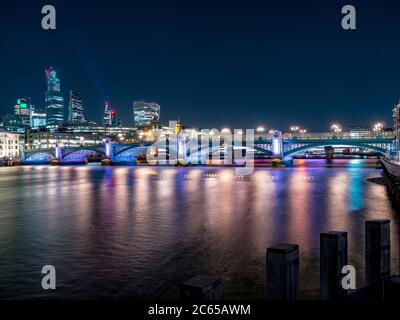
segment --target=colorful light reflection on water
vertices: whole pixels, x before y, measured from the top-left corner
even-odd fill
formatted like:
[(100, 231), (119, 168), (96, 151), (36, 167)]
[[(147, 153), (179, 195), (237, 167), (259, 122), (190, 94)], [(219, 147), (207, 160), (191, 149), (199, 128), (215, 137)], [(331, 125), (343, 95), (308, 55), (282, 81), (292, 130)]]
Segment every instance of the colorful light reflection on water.
[[(318, 298), (319, 268), (319, 233), (334, 230), (349, 231), (350, 262), (358, 268), (357, 283), (363, 284), (363, 258), (364, 220), (376, 218), (392, 218), (393, 272), (398, 271), (398, 220), (390, 205), (383, 186), (369, 182), (367, 178), (379, 176), (381, 171), (375, 169), (373, 161), (357, 160), (342, 160), (326, 166), (319, 160), (308, 160), (299, 168), (283, 169), (257, 168), (251, 178), (235, 177), (233, 168), (112, 167), (106, 168), (89, 166), (0, 168), (0, 298), (41, 298), (45, 297), (76, 298), (177, 298), (178, 284), (196, 274), (219, 274), (223, 276), (226, 298), (263, 298), (265, 291), (265, 248), (280, 242), (299, 243), (301, 252), (302, 298)], [(57, 292), (49, 293), (40, 289), (40, 269), (45, 264), (53, 264), (58, 270)]]

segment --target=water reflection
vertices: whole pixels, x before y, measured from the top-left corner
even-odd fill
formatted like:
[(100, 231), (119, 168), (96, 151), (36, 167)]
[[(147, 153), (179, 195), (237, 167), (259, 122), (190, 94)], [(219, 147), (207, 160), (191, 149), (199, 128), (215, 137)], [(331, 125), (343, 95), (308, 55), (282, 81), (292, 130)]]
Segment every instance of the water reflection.
[(39, 288), (40, 267), (45, 264), (55, 264), (59, 276), (56, 296), (60, 298), (174, 298), (178, 296), (177, 284), (196, 274), (221, 274), (224, 280), (226, 298), (263, 298), (265, 291), (265, 248), (280, 242), (292, 242), (300, 244), (303, 298), (318, 298), (319, 244), (319, 233), (334, 230), (349, 231), (350, 262), (359, 267), (358, 282), (363, 283), (363, 264), (364, 220), (374, 218), (392, 218), (393, 270), (398, 270), (398, 222), (387, 198), (384, 187), (365, 180), (380, 175), (375, 168), (347, 162), (342, 166), (326, 168), (315, 162), (311, 166), (289, 169), (258, 168), (250, 178), (236, 177), (232, 168), (110, 167), (38, 167), (0, 168), (0, 276), (1, 298), (40, 298), (49, 295)]

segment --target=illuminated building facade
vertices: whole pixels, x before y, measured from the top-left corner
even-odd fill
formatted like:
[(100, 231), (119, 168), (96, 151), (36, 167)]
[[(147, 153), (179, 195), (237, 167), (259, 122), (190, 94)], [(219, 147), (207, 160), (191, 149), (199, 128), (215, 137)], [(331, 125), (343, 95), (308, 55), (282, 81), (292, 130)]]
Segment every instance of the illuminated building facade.
[(19, 134), (7, 132), (0, 131), (0, 159), (3, 158), (15, 158), (19, 157)]
[(134, 122), (136, 127), (140, 127), (157, 126), (160, 124), (160, 106), (156, 103), (152, 102), (140, 101), (135, 101), (133, 104)]
[(356, 137), (370, 136), (372, 133), (372, 131), (370, 127), (368, 126), (358, 125), (354, 125), (352, 126), (345, 126), (342, 128), (343, 136)]
[(110, 110), (108, 102), (106, 100), (105, 104), (103, 120), (103, 126), (110, 126), (112, 125), (111, 120), (111, 110)]
[(38, 110), (33, 106), (31, 106), (30, 121), (30, 127), (33, 129), (41, 128), (46, 127), (46, 113)]
[(2, 117), (3, 127), (8, 131), (15, 132), (24, 133), (26, 127), (23, 126), (21, 118), (12, 114), (7, 114)]
[(29, 139), (27, 143), (27, 149), (46, 149), (53, 148), (57, 144), (64, 147), (74, 147), (87, 146), (100, 145), (104, 143), (104, 138), (102, 134), (95, 134), (91, 133), (83, 134), (70, 133), (60, 132), (33, 132), (29, 135)]
[(57, 77), (57, 73), (51, 68), (46, 71), (47, 88), (45, 100), (46, 110), (46, 125), (49, 127), (57, 127), (60, 122), (64, 120), (64, 112), (63, 95), (60, 88), (60, 81)]
[(28, 104), (28, 100), (24, 98), (21, 98), (17, 100), (17, 104), (14, 107), (14, 115), (17, 117), (19, 117), (23, 126), (30, 126), (30, 105)]
[(68, 120), (72, 123), (84, 123), (87, 121), (85, 112), (80, 93), (72, 91), (70, 91), (69, 98), (69, 111)]

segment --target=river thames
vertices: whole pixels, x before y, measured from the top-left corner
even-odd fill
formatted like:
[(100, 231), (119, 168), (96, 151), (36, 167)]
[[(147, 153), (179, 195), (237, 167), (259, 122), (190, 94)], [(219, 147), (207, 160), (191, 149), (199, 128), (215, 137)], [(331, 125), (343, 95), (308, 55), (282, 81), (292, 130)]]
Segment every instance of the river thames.
[[(258, 167), (250, 177), (235, 176), (235, 168), (211, 167), (196, 167), (186, 168), (137, 166), (125, 167), (77, 166), (62, 167), (34, 166), (0, 168), (0, 299), (53, 298), (67, 299), (100, 298), (153, 298), (178, 299), (179, 284), (197, 274), (221, 275), (224, 283), (224, 299), (256, 299), (265, 297), (265, 258), (266, 248), (280, 242), (298, 243), (300, 247), (301, 298), (310, 299), (319, 297), (319, 233), (332, 230), (349, 232), (349, 263), (357, 268), (357, 288), (364, 285), (364, 221), (368, 219), (391, 219), (392, 253), (392, 271), (399, 272), (399, 234), (398, 219), (388, 199), (385, 186), (367, 179), (381, 177), (381, 171), (375, 167), (376, 160), (334, 160), (333, 165), (325, 166), (325, 160), (299, 161), (296, 168), (278, 169)], [(50, 292), (41, 289), (42, 265), (54, 265), (57, 272), (57, 289)]]

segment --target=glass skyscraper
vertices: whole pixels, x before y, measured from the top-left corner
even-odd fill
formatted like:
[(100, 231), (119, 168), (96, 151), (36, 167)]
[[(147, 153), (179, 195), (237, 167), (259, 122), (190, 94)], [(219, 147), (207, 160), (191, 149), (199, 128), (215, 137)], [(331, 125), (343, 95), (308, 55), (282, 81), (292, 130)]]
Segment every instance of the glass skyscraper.
[(46, 122), (47, 126), (58, 126), (59, 122), (64, 121), (64, 112), (63, 95), (60, 89), (60, 81), (57, 77), (57, 73), (51, 68), (47, 70), (46, 69), (47, 88), (45, 101), (46, 109)]
[(68, 121), (72, 122), (73, 123), (84, 123), (87, 121), (80, 93), (72, 91), (70, 91), (69, 100), (69, 114)]
[(160, 123), (160, 106), (156, 103), (152, 102), (140, 101), (135, 101), (133, 104), (134, 122), (136, 127), (154, 126), (158, 126)]
[(108, 102), (106, 100), (105, 105), (103, 121), (103, 126), (110, 126), (112, 125), (111, 121), (111, 110), (110, 110)]

